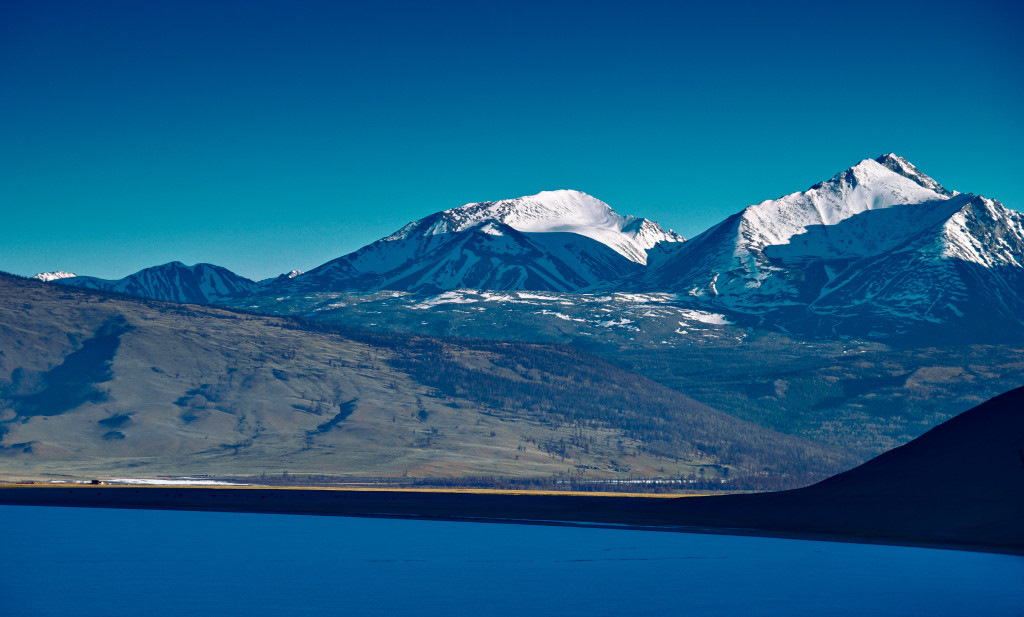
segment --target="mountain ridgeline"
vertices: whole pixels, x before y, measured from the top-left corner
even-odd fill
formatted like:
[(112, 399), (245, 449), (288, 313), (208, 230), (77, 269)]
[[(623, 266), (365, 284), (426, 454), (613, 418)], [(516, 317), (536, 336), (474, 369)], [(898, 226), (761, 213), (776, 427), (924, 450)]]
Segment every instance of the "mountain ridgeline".
[[(292, 295), (392, 292), (422, 296), (463, 290), (567, 293), (566, 304), (581, 294), (668, 293), (672, 304), (724, 315), (733, 323), (817, 338), (851, 337), (919, 341), (941, 336), (972, 342), (1024, 339), (1024, 217), (990, 198), (948, 190), (896, 154), (866, 160), (809, 189), (747, 207), (689, 241), (647, 219), (619, 215), (605, 203), (579, 191), (550, 191), (523, 198), (469, 204), (425, 217), (374, 243), (305, 272), (254, 282), (207, 263), (189, 268), (177, 262), (144, 270), (120, 280), (108, 281), (60, 272), (37, 275), (42, 280), (175, 302), (224, 303), (292, 314)], [(616, 311), (614, 299), (605, 308)]]

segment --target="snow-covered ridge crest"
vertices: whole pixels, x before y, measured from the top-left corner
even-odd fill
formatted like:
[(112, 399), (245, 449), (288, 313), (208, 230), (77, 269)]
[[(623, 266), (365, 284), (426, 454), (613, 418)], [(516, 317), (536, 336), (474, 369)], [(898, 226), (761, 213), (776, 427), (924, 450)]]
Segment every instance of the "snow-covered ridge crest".
[(528, 233), (573, 233), (587, 237), (606, 245), (633, 262), (643, 265), (648, 261), (646, 251), (661, 242), (683, 242), (683, 238), (671, 230), (665, 231), (656, 223), (645, 218), (619, 215), (607, 204), (583, 192), (572, 190), (542, 191), (536, 195), (490, 202), (471, 203), (438, 213), (407, 225), (385, 240), (406, 239), (413, 235), (429, 235), (455, 233), (486, 221), (500, 222), (518, 231)]
[(49, 282), (62, 279), (73, 278), (77, 276), (76, 274), (64, 271), (56, 271), (52, 272), (46, 272), (38, 273), (30, 278), (45, 282)]
[(931, 190), (943, 196), (950, 197), (957, 195), (958, 191), (951, 191), (946, 189), (932, 178), (920, 172), (918, 168), (905, 159), (893, 153), (889, 153), (876, 158), (875, 162), (917, 183), (921, 186)]
[(980, 196), (964, 194), (966, 204), (944, 222), (937, 244), (943, 258), (973, 263), (989, 269), (1004, 268), (1024, 269), (1024, 213), (1007, 209), (1001, 202)]
[(683, 291), (700, 295), (707, 293), (714, 280), (715, 295), (722, 295), (743, 306), (794, 302), (793, 291), (777, 260), (781, 258), (794, 264), (816, 259), (849, 259), (879, 254), (893, 249), (923, 228), (935, 226), (964, 204), (948, 204), (954, 194), (920, 172), (906, 160), (892, 153), (873, 159), (866, 159), (827, 180), (802, 191), (752, 205), (657, 259), (647, 274), (644, 288)]
[(942, 201), (954, 194), (917, 170), (902, 158), (890, 154), (874, 159), (867, 159), (827, 181), (815, 185), (806, 191), (794, 193), (774, 200), (768, 200), (746, 208), (742, 214), (742, 232), (749, 248), (762, 249), (767, 246), (788, 244), (792, 237), (802, 233), (810, 226), (832, 226), (864, 212), (902, 205)]

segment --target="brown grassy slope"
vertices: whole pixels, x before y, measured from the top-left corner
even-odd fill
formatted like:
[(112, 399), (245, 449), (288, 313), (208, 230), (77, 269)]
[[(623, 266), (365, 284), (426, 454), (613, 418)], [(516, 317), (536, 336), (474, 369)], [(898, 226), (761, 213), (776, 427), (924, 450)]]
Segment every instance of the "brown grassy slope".
[(733, 478), (767, 471), (782, 482), (798, 483), (817, 473), (836, 471), (854, 462), (844, 452), (773, 432), (713, 410), (682, 395), (575, 350), (541, 345), (478, 344), (379, 333), (311, 331), (293, 320), (237, 313), (208, 307), (162, 303), (71, 289), (8, 276), (0, 279), (0, 470), (24, 477), (50, 474), (127, 476), (199, 474), (236, 475), (295, 473), (432, 476), (495, 475), (544, 476), (571, 471), (597, 476), (689, 474), (703, 467), (709, 476), (728, 471)]

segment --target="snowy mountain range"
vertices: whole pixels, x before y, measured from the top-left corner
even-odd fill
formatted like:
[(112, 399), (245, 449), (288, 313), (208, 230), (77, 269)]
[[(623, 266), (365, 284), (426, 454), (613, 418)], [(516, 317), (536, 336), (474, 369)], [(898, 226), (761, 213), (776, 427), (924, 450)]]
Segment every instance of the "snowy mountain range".
[[(809, 189), (747, 207), (689, 241), (647, 219), (619, 215), (604, 202), (579, 191), (551, 191), (516, 199), (468, 204), (411, 222), (395, 233), (305, 273), (292, 273), (257, 283), (205, 263), (189, 268), (177, 262), (148, 269), (115, 282), (85, 277), (59, 278), (67, 273), (37, 275), (55, 282), (182, 302), (218, 302), (272, 296), (279, 312), (295, 312), (284, 305), (303, 293), (306, 305), (315, 294), (390, 291), (427, 295), (459, 290), (524, 291), (570, 294), (606, 294), (658, 293), (680, 307), (729, 316), (727, 321), (742, 326), (761, 326), (815, 336), (893, 337), (917, 333), (982, 335), (986, 338), (1024, 334), (1024, 216), (989, 198), (948, 190), (899, 156), (889, 154), (866, 160)], [(247, 305), (269, 310), (267, 301)], [(601, 310), (615, 312), (613, 302)]]

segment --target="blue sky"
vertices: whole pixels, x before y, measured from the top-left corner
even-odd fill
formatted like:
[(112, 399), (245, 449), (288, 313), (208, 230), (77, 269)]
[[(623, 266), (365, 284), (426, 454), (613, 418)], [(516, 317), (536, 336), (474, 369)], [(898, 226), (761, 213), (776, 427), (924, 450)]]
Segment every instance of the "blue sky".
[(690, 237), (746, 205), (808, 187), (864, 159), (894, 150), (949, 188), (983, 194), (1024, 209), (1020, 172), (1024, 167), (1024, 45), (1016, 3), (784, 2), (386, 2), (3, 1), (0, 11), (0, 269), (26, 275), (56, 268), (113, 279), (170, 260), (217, 263), (253, 279), (315, 266), (392, 232), (411, 220), (468, 202), (508, 198), (564, 187), (587, 191), (623, 213), (645, 216)]

